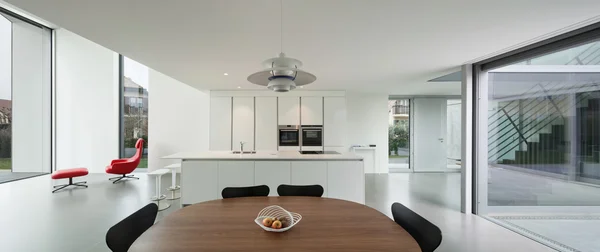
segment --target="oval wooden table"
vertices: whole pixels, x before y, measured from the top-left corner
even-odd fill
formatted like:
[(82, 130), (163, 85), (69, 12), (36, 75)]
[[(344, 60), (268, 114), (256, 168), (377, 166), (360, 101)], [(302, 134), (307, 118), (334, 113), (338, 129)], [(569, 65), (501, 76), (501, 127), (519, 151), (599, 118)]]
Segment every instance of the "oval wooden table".
[[(209, 201), (192, 205), (181, 209), (167, 216), (149, 229), (135, 241), (129, 251), (275, 251), (394, 251), (413, 252), (421, 251), (415, 240), (402, 228), (391, 219), (374, 209), (357, 203), (336, 199), (309, 197), (247, 197)], [(269, 205), (278, 205), (289, 211), (296, 212), (302, 215), (301, 221), (291, 229), (282, 233), (267, 232), (260, 228), (254, 221), (259, 211)]]

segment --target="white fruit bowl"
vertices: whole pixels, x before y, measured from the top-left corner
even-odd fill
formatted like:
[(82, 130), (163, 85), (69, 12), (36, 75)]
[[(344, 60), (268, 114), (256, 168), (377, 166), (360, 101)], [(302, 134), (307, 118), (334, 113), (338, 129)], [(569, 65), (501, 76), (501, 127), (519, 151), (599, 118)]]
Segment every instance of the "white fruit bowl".
[[(276, 205), (272, 205), (264, 208), (259, 213), (256, 219), (255, 218), (255, 223), (265, 230), (271, 232), (284, 232), (290, 229), (298, 223), (302, 218), (300, 214), (287, 211), (281, 207)], [(285, 227), (280, 229), (276, 229), (269, 227), (267, 227), (262, 224), (263, 220), (268, 217), (275, 218), (286, 221), (289, 225)]]

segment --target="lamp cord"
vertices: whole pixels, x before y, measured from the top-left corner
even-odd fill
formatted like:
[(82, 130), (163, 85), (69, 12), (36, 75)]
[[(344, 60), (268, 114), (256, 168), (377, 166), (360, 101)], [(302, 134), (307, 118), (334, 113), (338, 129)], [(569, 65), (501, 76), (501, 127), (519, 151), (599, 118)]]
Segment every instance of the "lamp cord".
[(280, 45), (281, 53), (283, 53), (283, 0), (280, 0)]

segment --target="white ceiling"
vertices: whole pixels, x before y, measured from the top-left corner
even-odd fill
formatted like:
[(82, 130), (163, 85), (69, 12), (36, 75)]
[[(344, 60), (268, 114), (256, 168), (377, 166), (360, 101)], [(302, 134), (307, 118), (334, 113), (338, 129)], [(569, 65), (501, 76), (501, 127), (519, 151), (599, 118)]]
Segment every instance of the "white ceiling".
[[(283, 0), (283, 49), (287, 55), (303, 61), (305, 70), (317, 75), (317, 81), (304, 89), (335, 90), (353, 90), (405, 95), (444, 94), (459, 94), (459, 83), (426, 83), (426, 81), (458, 70), (462, 64), (593, 18), (597, 18), (600, 0), (431, 0), (427, 1), (391, 0)], [(263, 89), (246, 81), (248, 75), (261, 69), (261, 61), (279, 54), (280, 48), (280, 0), (56, 0), (5, 0), (18, 7), (197, 88), (215, 90), (236, 89), (239, 85), (244, 89)]]

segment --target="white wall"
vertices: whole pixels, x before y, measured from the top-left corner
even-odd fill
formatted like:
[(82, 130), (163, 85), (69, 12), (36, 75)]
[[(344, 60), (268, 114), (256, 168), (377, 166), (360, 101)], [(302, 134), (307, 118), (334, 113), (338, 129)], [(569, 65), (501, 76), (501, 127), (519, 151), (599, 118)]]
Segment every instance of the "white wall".
[(12, 52), (12, 25), (10, 21), (3, 16), (0, 16), (0, 99), (7, 100), (11, 100), (11, 68), (12, 62), (11, 56)]
[(112, 159), (119, 158), (119, 136), (118, 54), (93, 42), (79, 36), (64, 29), (57, 29), (56, 34), (56, 152), (57, 169), (62, 169), (76, 167), (86, 167), (93, 173), (104, 173), (106, 167)]
[(388, 120), (388, 94), (377, 94), (350, 92), (346, 92), (347, 122), (347, 134), (348, 132), (347, 143), (349, 146), (357, 144), (364, 145), (373, 144), (377, 145), (378, 166), (375, 172), (382, 173), (388, 173)]
[(208, 91), (200, 91), (154, 70), (150, 69), (149, 76), (149, 87), (151, 87), (151, 91), (149, 91), (149, 98), (148, 171), (152, 171), (176, 162), (175, 160), (162, 160), (160, 157), (183, 151), (208, 151), (209, 135), (209, 116), (210, 94)]
[(51, 132), (50, 107), (51, 66), (50, 57), (51, 53), (50, 46), (50, 32), (22, 21), (15, 20), (12, 24), (12, 110), (12, 172), (50, 172), (50, 142)]

